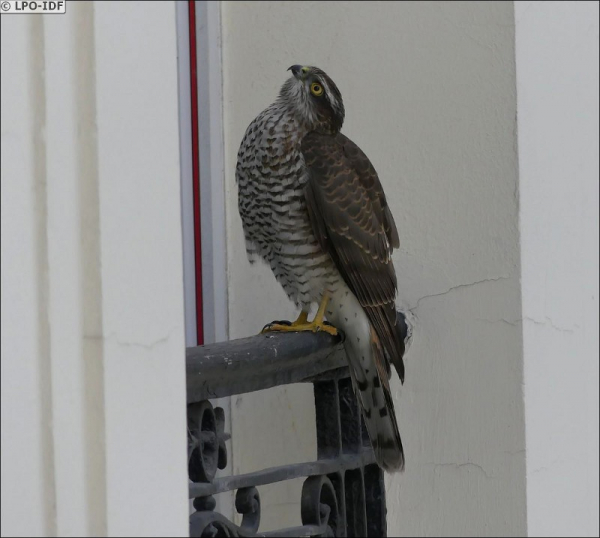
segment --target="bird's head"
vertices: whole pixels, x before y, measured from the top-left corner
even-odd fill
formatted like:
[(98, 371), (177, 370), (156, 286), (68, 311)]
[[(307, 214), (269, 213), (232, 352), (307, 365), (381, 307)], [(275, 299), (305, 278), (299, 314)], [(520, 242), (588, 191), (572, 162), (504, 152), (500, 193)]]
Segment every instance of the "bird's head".
[(309, 66), (293, 65), (288, 70), (292, 72), (292, 76), (283, 85), (280, 92), (279, 100), (292, 110), (311, 130), (333, 133), (338, 132), (341, 128), (344, 120), (345, 112), (341, 93), (331, 78), (323, 71), (316, 67)]

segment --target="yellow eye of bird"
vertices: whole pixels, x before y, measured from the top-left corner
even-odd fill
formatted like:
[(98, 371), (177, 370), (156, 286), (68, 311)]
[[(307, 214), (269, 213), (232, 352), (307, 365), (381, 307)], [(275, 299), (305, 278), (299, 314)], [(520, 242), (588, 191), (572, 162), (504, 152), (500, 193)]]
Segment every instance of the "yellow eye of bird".
[(320, 97), (323, 93), (323, 88), (320, 84), (316, 83), (312, 83), (310, 87), (312, 94), (318, 97), (319, 95)]

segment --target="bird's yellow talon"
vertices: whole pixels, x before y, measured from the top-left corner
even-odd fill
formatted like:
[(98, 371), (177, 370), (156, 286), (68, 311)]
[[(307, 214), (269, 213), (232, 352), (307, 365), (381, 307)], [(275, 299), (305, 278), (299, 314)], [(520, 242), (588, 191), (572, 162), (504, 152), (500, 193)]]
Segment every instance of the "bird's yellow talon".
[(265, 326), (260, 333), (277, 332), (303, 332), (307, 331), (316, 332), (324, 331), (333, 336), (337, 336), (338, 332), (336, 328), (323, 320), (325, 308), (329, 299), (328, 294), (324, 294), (324, 296), (318, 311), (313, 321), (308, 323), (308, 313), (304, 311), (301, 312), (297, 320), (292, 323), (286, 322), (274, 322)]
[(289, 331), (287, 332), (294, 331), (291, 324), (287, 325), (285, 325), (275, 322), (268, 324), (262, 329), (261, 334), (264, 334), (270, 332), (276, 332), (280, 331), (282, 332)]
[(275, 332), (314, 332), (314, 333), (323, 331), (333, 336), (338, 336), (338, 331), (334, 326), (323, 323), (318, 323), (314, 321), (309, 323), (304, 323), (285, 325), (277, 323), (269, 324), (261, 331), (262, 333)]
[(337, 336), (339, 334), (337, 329), (332, 325), (327, 325), (323, 324), (325, 325), (320, 326), (319, 330), (326, 332), (331, 335), (333, 336)]

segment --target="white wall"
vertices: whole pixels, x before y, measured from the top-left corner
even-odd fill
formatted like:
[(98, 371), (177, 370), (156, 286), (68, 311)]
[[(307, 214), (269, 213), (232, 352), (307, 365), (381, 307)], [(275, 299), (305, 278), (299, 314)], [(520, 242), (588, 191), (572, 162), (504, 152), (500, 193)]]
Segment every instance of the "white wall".
[[(293, 63), (320, 65), (339, 83), (348, 110), (345, 132), (367, 152), (379, 172), (400, 229), (402, 246), (395, 258), (400, 287), (399, 303), (415, 316), (416, 336), (407, 358), (407, 385), (393, 389), (408, 460), (406, 473), (387, 478), (389, 535), (524, 535), (581, 535), (598, 536), (598, 3), (516, 2), (514, 17), (512, 2), (293, 3), (227, 2), (222, 5), (225, 147), (230, 337), (257, 333), (265, 322), (296, 314), (267, 268), (247, 265), (234, 185), (235, 154), (246, 126), (275, 96)], [(1, 213), (2, 535), (186, 535), (187, 529), (185, 458), (185, 402), (175, 4), (114, 2), (71, 3), (66, 16), (2, 16)], [(309, 386), (294, 386), (233, 398), (231, 462), (235, 473), (315, 457), (313, 398)], [(265, 528), (298, 523), (300, 480), (276, 486), (263, 494)], [(516, 20), (519, 179), (517, 183), (517, 162), (514, 29)], [(525, 483), (525, 416), (527, 428), (527, 487)]]
[(2, 326), (1, 349), (1, 512), (1, 535), (36, 536), (54, 533), (56, 527), (53, 511), (54, 480), (52, 458), (52, 433), (49, 427), (51, 398), (48, 384), (44, 383), (48, 376), (48, 320), (40, 312), (43, 307), (47, 308), (47, 286), (42, 277), (44, 273), (46, 244), (42, 210), (45, 200), (41, 175), (39, 98), (36, 94), (42, 60), (38, 52), (43, 43), (35, 38), (36, 22), (32, 18), (1, 16), (1, 152), (2, 156), (1, 173), (1, 312)]
[[(363, 148), (379, 172), (400, 232), (401, 247), (394, 257), (399, 283), (399, 304), (412, 310), (416, 318), (416, 338), (407, 356), (406, 386), (393, 382), (398, 419), (407, 455), (407, 472), (387, 479), (389, 535), (522, 535), (526, 533), (524, 428), (521, 323), (513, 6), (511, 2), (326, 2), (225, 2), (222, 6), (224, 77), (224, 115), (227, 194), (230, 337), (235, 338), (257, 333), (268, 320), (294, 317), (295, 311), (267, 268), (246, 262), (234, 177), (236, 151), (249, 121), (274, 100), (291, 64), (319, 65), (334, 78), (344, 97), (348, 117), (343, 131)], [(235, 471), (315, 457), (311, 387), (289, 387), (235, 398), (232, 410)], [(266, 528), (298, 522), (299, 483), (263, 497)]]
[(2, 535), (11, 536), (142, 536), (187, 535), (187, 497), (184, 345), (175, 10), (174, 2), (147, 3), (142, 10), (132, 2), (70, 2), (66, 16), (2, 15)]
[(525, 378), (528, 528), (531, 536), (598, 536), (599, 417), (598, 368), (598, 187), (599, 181), (598, 148), (599, 87), (598, 78), (598, 2), (517, 2), (515, 6), (521, 219), (523, 327)]

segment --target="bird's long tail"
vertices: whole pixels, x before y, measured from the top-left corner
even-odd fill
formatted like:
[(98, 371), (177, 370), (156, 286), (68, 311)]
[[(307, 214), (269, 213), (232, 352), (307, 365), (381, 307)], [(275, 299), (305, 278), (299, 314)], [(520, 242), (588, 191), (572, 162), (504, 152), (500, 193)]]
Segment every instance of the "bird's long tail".
[[(383, 349), (375, 332), (371, 327), (370, 345), (371, 349), (371, 363), (376, 366), (374, 373), (371, 368), (366, 369), (362, 364), (357, 368), (354, 364), (351, 370), (356, 380), (355, 384), (358, 400), (362, 410), (364, 422), (372, 444), (378, 464), (388, 472), (403, 471), (405, 462), (404, 453), (396, 419), (394, 406), (390, 390), (388, 377), (384, 367), (385, 361)], [(356, 362), (351, 359), (352, 363)]]
[(353, 295), (348, 295), (340, 306), (341, 315), (337, 312), (335, 307), (329, 312), (331, 321), (346, 333), (345, 347), (349, 362), (349, 367), (358, 401), (361, 408), (363, 417), (379, 466), (388, 472), (403, 471), (405, 461), (403, 448), (398, 429), (389, 383), (389, 372), (383, 346), (365, 311)]

